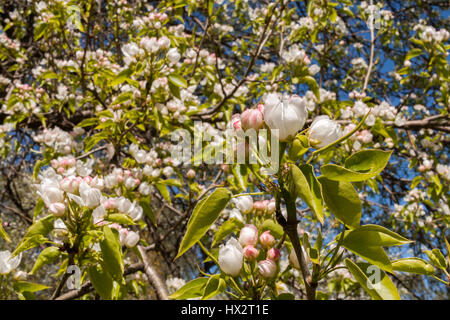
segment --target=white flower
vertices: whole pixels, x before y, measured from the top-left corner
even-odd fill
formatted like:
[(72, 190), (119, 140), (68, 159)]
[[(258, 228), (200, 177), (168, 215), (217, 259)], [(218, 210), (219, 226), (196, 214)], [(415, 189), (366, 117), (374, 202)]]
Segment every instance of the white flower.
[(11, 252), (7, 250), (5, 251), (0, 251), (0, 274), (3, 275), (10, 273), (10, 272), (18, 267), (20, 263), (22, 255), (21, 253), (15, 257), (11, 259)]
[(80, 196), (83, 202), (84, 206), (88, 207), (89, 208), (93, 208), (99, 205), (100, 203), (101, 195), (101, 191), (95, 188), (90, 187), (84, 180), (80, 185), (79, 190)]
[(135, 221), (137, 221), (141, 219), (143, 215), (143, 208), (139, 205), (134, 202), (132, 208), (126, 213)]
[(250, 212), (253, 208), (253, 201), (252, 197), (247, 195), (248, 196), (241, 196), (234, 199), (235, 206), (243, 213), (245, 214)]
[(54, 216), (59, 217), (63, 216), (65, 212), (65, 205), (62, 203), (57, 202), (55, 203), (50, 204), (49, 208), (49, 212), (53, 214)]
[(273, 130), (278, 128), (279, 132), (279, 140), (284, 141), (293, 136), (304, 126), (307, 118), (307, 114), (306, 105), (303, 99), (297, 96), (292, 96), (288, 98), (284, 98), (281, 102), (277, 94), (270, 94), (265, 98), (264, 120), (268, 127)]
[(168, 49), (167, 56), (168, 60), (173, 64), (177, 63), (180, 59), (181, 57), (177, 49), (178, 48), (173, 48), (169, 50)]
[(234, 218), (242, 222), (243, 223), (244, 223), (244, 219), (241, 213), (238, 209), (235, 208), (233, 209), (229, 212), (229, 217), (230, 219)]
[(166, 177), (170, 177), (174, 172), (174, 169), (170, 166), (165, 167), (162, 171), (162, 172)]
[(146, 158), (147, 154), (144, 150), (138, 150), (138, 151), (133, 153), (133, 155), (136, 161), (141, 164), (146, 162)]
[(139, 234), (133, 231), (129, 231), (126, 236), (124, 240), (124, 245), (129, 248), (135, 247), (138, 242), (139, 242), (140, 238)]
[(103, 218), (106, 214), (106, 208), (102, 205), (101, 205), (94, 209), (92, 213), (93, 219), (94, 224), (95, 224), (103, 220)]
[(242, 247), (239, 243), (235, 238), (230, 238), (227, 242), (225, 246), (221, 245), (219, 249), (219, 256), (218, 260), (221, 270), (228, 275), (235, 276), (239, 275), (241, 269), (243, 265), (243, 256)]
[(152, 189), (151, 186), (146, 182), (144, 182), (140, 184), (139, 189), (138, 187), (139, 193), (141, 193), (143, 195), (148, 195), (150, 194)]
[(319, 116), (314, 119), (309, 130), (309, 138), (312, 145), (319, 148), (326, 146), (340, 138), (342, 134), (341, 126), (337, 122), (332, 120), (327, 116)]
[(126, 213), (132, 208), (132, 203), (129, 199), (124, 197), (120, 197), (118, 201), (118, 203), (117, 207), (118, 211), (125, 214)]
[(320, 67), (318, 65), (314, 64), (312, 65), (308, 68), (308, 70), (309, 74), (313, 76), (317, 74), (320, 70)]

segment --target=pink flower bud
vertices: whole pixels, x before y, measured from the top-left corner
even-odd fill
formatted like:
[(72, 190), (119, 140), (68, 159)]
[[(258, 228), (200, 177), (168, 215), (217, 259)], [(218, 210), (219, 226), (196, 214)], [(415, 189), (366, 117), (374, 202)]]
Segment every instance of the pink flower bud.
[(273, 246), (274, 245), (276, 241), (275, 238), (271, 235), (269, 230), (268, 230), (264, 232), (263, 232), (260, 237), (259, 239), (261, 244), (264, 248), (268, 248)]
[(254, 260), (257, 258), (259, 254), (259, 250), (252, 245), (246, 245), (243, 250), (243, 254), (245, 258), (245, 259), (250, 260)]
[(261, 275), (265, 278), (272, 278), (276, 275), (277, 271), (277, 266), (275, 262), (269, 259), (265, 259), (267, 260), (260, 261), (258, 264), (258, 268)]
[(240, 118), (241, 122), (241, 128), (244, 130), (251, 129), (258, 130), (263, 127), (264, 124), (263, 115), (258, 109), (247, 109), (242, 113)]
[(239, 239), (239, 243), (243, 246), (252, 245), (256, 245), (256, 244), (258, 240), (258, 229), (253, 225), (247, 225), (241, 229)]
[(272, 248), (268, 250), (267, 254), (267, 258), (273, 261), (277, 261), (279, 260), (281, 256), (280, 251), (276, 248)]
[(253, 203), (253, 207), (256, 211), (260, 212), (265, 211), (267, 207), (266, 208), (266, 203), (263, 201), (256, 201)]

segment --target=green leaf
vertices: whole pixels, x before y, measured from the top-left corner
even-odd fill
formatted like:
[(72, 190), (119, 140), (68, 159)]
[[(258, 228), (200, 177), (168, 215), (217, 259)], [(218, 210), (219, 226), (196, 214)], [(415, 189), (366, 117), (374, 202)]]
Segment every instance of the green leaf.
[(169, 298), (175, 300), (175, 299), (180, 300), (190, 299), (195, 298), (202, 297), (204, 292), (204, 289), (206, 285), (210, 278), (204, 277), (200, 278), (198, 278), (191, 281), (187, 283), (181, 288), (174, 293), (169, 296)]
[(16, 248), (11, 255), (11, 259), (12, 258), (16, 256), (22, 252), (28, 250), (37, 246), (41, 244), (49, 242), (47, 238), (40, 234), (37, 234), (30, 237), (24, 237), (20, 243)]
[(308, 177), (305, 176), (304, 172), (295, 165), (291, 165), (290, 175), (288, 178), (289, 189), (292, 196), (293, 195), (294, 199), (298, 196), (303, 200), (314, 213), (319, 221), (323, 224), (323, 209), (321, 189), (320, 185), (315, 177), (311, 166), (305, 165), (303, 168)]
[(97, 266), (94, 266), (90, 268), (89, 267), (88, 272), (89, 278), (96, 291), (101, 297), (102, 299), (109, 300), (112, 298), (113, 288), (113, 280), (110, 276), (104, 269)]
[(0, 218), (0, 237), (1, 237), (7, 241), (7, 242), (11, 242), (11, 240), (4, 229), (3, 230), (2, 221)]
[(169, 89), (173, 96), (177, 97), (175, 98), (181, 99), (180, 90), (180, 88), (176, 85), (175, 85), (171, 82), (169, 81), (168, 83)]
[(328, 164), (321, 167), (321, 171), (323, 175), (330, 180), (348, 182), (352, 182), (363, 181), (368, 179), (372, 177), (373, 175), (365, 173), (361, 173), (353, 171), (338, 165), (332, 164)]
[(440, 249), (434, 249), (432, 250), (426, 250), (425, 252), (430, 260), (431, 264), (437, 268), (444, 270), (446, 270), (447, 266), (447, 263), (443, 255), (439, 250)]
[(104, 270), (108, 272), (111, 277), (118, 282), (121, 283), (123, 279), (123, 271), (124, 271), (121, 247), (118, 236), (117, 232), (113, 232), (113, 230), (107, 226), (104, 226), (103, 229), (104, 239), (100, 242), (100, 246), (103, 258), (103, 262), (102, 265)]
[(167, 185), (165, 185), (161, 183), (155, 183), (155, 185), (158, 190), (166, 201), (170, 203), (171, 203), (171, 200), (169, 191)]
[(135, 223), (132, 218), (125, 214), (117, 213), (115, 214), (110, 214), (106, 216), (105, 220), (118, 223), (120, 224), (129, 225), (134, 225)]
[(168, 76), (168, 81), (174, 85), (178, 87), (185, 88), (187, 88), (187, 81), (181, 76), (176, 74), (172, 74)]
[(213, 12), (213, 10), (214, 0), (208, 0), (208, 15), (211, 16), (212, 16)]
[(227, 220), (219, 227), (215, 233), (214, 239), (212, 245), (213, 246), (217, 245), (217, 244), (234, 231), (243, 227), (244, 225), (243, 223), (235, 218), (232, 218)]
[(206, 285), (202, 299), (202, 300), (206, 300), (211, 298), (215, 296), (220, 293), (224, 292), (227, 286), (225, 280), (221, 278), (219, 274), (218, 274), (209, 278), (209, 279)]
[(302, 78), (302, 82), (307, 83), (311, 90), (319, 101), (320, 101), (320, 98), (319, 87), (316, 81), (313, 77), (309, 76), (306, 76)]
[(22, 293), (23, 292), (34, 292), (49, 289), (50, 287), (43, 285), (40, 284), (23, 281), (16, 281), (13, 286), (14, 290)]
[(58, 247), (52, 247), (54, 246), (46, 248), (40, 253), (30, 273), (31, 274), (33, 274), (44, 266), (44, 265), (53, 263), (57, 260), (61, 253)]
[(41, 168), (46, 165), (49, 164), (49, 160), (45, 159), (41, 160), (38, 160), (35, 165), (33, 171), (33, 179), (35, 179), (36, 180), (40, 171)]
[(157, 226), (156, 217), (151, 205), (149, 197), (145, 197), (140, 199), (139, 204), (143, 209), (144, 212), (149, 218), (154, 225)]
[(347, 158), (345, 162), (345, 167), (351, 170), (361, 172), (369, 172), (373, 174), (377, 174), (381, 172), (387, 164), (392, 153), (392, 151), (385, 151), (373, 149), (374, 150), (363, 150), (356, 153)]
[[(345, 231), (344, 238), (342, 244), (342, 246), (346, 248), (362, 258), (388, 272), (393, 272), (393, 267), (388, 257), (382, 247), (385, 246), (392, 246), (406, 244), (412, 242), (407, 239), (383, 227), (375, 225), (365, 225), (349, 231)], [(336, 236), (336, 241), (340, 238), (340, 234)]]
[(293, 294), (289, 293), (282, 293), (275, 298), (277, 300), (295, 300), (295, 296)]
[(303, 164), (299, 167), (307, 181), (311, 191), (311, 195), (312, 199), (313, 207), (312, 209), (319, 221), (323, 222), (323, 200), (322, 189), (321, 185), (315, 175), (312, 166), (308, 164)]
[(418, 48), (413, 48), (413, 49), (409, 51), (405, 58), (405, 60), (409, 60), (422, 54), (423, 53), (422, 49)]
[(393, 270), (398, 271), (418, 274), (429, 275), (434, 275), (435, 271), (434, 267), (425, 260), (418, 258), (413, 257), (409, 258), (404, 258), (392, 261)]
[(328, 164), (321, 167), (321, 170), (324, 176), (331, 180), (351, 182), (354, 181), (364, 181), (379, 174), (388, 163), (392, 151), (388, 152), (377, 150), (364, 150), (351, 155), (345, 162), (345, 168), (334, 164)]
[(349, 242), (363, 242), (369, 246), (394, 246), (406, 244), (413, 242), (401, 236), (396, 233), (378, 225), (368, 224), (359, 227), (351, 231), (347, 231), (344, 239), (344, 243)]
[[(357, 264), (348, 259), (345, 259), (345, 264), (347, 268), (358, 282), (369, 295), (375, 300), (400, 300), (400, 296), (395, 286), (390, 279), (382, 270), (370, 268), (370, 267), (374, 267), (369, 264), (365, 263), (359, 263)], [(380, 277), (377, 280), (377, 274)]]
[(133, 71), (129, 69), (126, 69), (122, 71), (111, 81), (110, 85), (113, 86), (115, 86), (120, 84), (126, 81), (133, 73)]
[(336, 217), (340, 221), (351, 229), (359, 227), (362, 212), (361, 210), (362, 206), (358, 195), (352, 184), (348, 182), (337, 181), (333, 181), (321, 176), (318, 179), (322, 186), (324, 201), (329, 209)]
[(49, 215), (35, 222), (28, 228), (26, 233), (23, 237), (30, 237), (37, 234), (40, 234), (44, 236), (47, 236), (50, 231), (53, 230), (53, 223), (54, 217), (53, 215)]
[(198, 241), (200, 240), (214, 222), (215, 222), (219, 215), (226, 206), (231, 198), (231, 192), (224, 188), (217, 188), (207, 197), (199, 202), (194, 209), (191, 217), (188, 222), (186, 233), (183, 238), (177, 255), (175, 259), (182, 255)]

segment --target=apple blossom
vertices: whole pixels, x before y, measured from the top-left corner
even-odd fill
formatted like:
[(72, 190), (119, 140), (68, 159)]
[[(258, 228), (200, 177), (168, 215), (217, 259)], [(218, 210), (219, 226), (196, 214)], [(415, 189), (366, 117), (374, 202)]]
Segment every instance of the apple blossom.
[(79, 190), (80, 196), (85, 206), (89, 208), (93, 208), (99, 205), (101, 196), (101, 191), (95, 188), (90, 187), (84, 180), (79, 186)]
[(243, 254), (245, 259), (248, 260), (254, 260), (258, 257), (259, 253), (259, 250), (252, 245), (248, 245), (243, 248)]
[(223, 272), (229, 275), (234, 276), (238, 276), (243, 265), (243, 251), (242, 247), (238, 241), (234, 238), (230, 238), (225, 245), (221, 245), (219, 248), (219, 253), (218, 262), (220, 267)]
[(277, 271), (277, 266), (275, 262), (269, 259), (267, 259), (259, 262), (258, 263), (258, 269), (260, 274), (265, 278), (272, 278), (276, 275)]
[(18, 267), (21, 261), (22, 255), (21, 253), (13, 258), (11, 258), (11, 252), (7, 250), (3, 251), (0, 251), (0, 275), (4, 275), (10, 273), (10, 272)]
[(317, 116), (313, 121), (309, 129), (309, 137), (311, 145), (320, 148), (326, 146), (330, 144), (341, 137), (342, 133), (341, 126), (336, 122), (332, 120), (327, 116)]
[(253, 225), (247, 225), (241, 229), (239, 236), (239, 243), (243, 246), (252, 245), (256, 245), (256, 244), (258, 240), (258, 229)]
[(276, 242), (275, 238), (272, 236), (269, 230), (267, 230), (260, 235), (259, 239), (261, 244), (264, 248), (268, 248), (273, 246)]
[(263, 112), (257, 109), (246, 109), (241, 115), (241, 126), (244, 131), (251, 128), (255, 130), (258, 130), (263, 127), (264, 123), (263, 116), (264, 118)]
[(236, 206), (242, 213), (246, 214), (251, 212), (253, 208), (253, 200), (251, 196), (241, 196), (234, 199), (234, 202)]
[(304, 100), (298, 96), (284, 97), (280, 100), (278, 94), (271, 93), (266, 96), (265, 100), (264, 121), (271, 130), (278, 129), (280, 141), (284, 141), (293, 136), (304, 126), (307, 116), (306, 106)]

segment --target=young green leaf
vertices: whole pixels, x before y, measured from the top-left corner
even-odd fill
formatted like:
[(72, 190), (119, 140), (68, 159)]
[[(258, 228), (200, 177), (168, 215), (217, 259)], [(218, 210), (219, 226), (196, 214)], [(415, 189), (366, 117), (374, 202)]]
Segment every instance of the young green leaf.
[(204, 199), (197, 204), (188, 222), (186, 233), (183, 238), (176, 258), (180, 257), (183, 254), (197, 242), (200, 240), (214, 222), (215, 222), (219, 215), (226, 206), (231, 198), (231, 192), (224, 188), (218, 188), (212, 192), (209, 196)]
[(212, 245), (213, 246), (217, 245), (217, 244), (234, 231), (235, 231), (243, 227), (244, 225), (243, 223), (235, 218), (231, 218), (231, 219), (225, 221), (216, 231)]
[(392, 262), (393, 270), (398, 271), (418, 274), (429, 275), (433, 275), (435, 272), (435, 270), (431, 264), (424, 260), (419, 258), (412, 257), (410, 258), (403, 258), (393, 261)]
[(102, 265), (103, 267), (113, 279), (120, 283), (122, 282), (123, 278), (123, 273), (124, 269), (121, 248), (117, 232), (115, 232), (110, 228), (108, 226), (104, 226), (103, 229), (104, 239), (100, 242), (100, 246), (103, 258), (103, 262)]
[(361, 202), (355, 189), (351, 183), (347, 182), (330, 180), (323, 176), (317, 178), (321, 184), (325, 203), (329, 209), (336, 217), (339, 220), (351, 229), (356, 228), (360, 225), (362, 210), (361, 212), (362, 207)]
[(314, 213), (317, 219), (322, 223), (324, 219), (323, 216), (323, 208), (321, 190), (320, 186), (317, 181), (312, 171), (312, 167), (304, 167), (305, 172), (307, 172), (308, 178), (306, 177), (301, 169), (295, 165), (291, 165), (288, 178), (288, 188), (294, 200), (299, 197), (303, 200)]
[(210, 299), (220, 293), (224, 292), (226, 288), (226, 283), (224, 279), (220, 277), (220, 274), (213, 275), (215, 276), (210, 277), (206, 285), (202, 299), (202, 300), (206, 300)]
[(88, 272), (89, 278), (92, 284), (96, 291), (101, 297), (102, 299), (109, 300), (112, 298), (113, 288), (113, 280), (107, 272), (102, 268), (98, 266), (94, 266), (90, 268), (89, 267)]
[(61, 253), (58, 247), (52, 247), (54, 246), (46, 248), (40, 253), (30, 273), (31, 274), (33, 274), (47, 264), (51, 264), (51, 263), (55, 262), (60, 255)]
[(345, 264), (347, 268), (354, 277), (367, 293), (375, 300), (400, 300), (400, 296), (395, 286), (387, 275), (381, 270), (369, 264), (365, 263), (359, 263), (357, 264), (348, 259), (345, 259)]
[(210, 278), (204, 277), (200, 278), (198, 278), (191, 281), (187, 283), (182, 287), (174, 293), (169, 296), (170, 299), (175, 300), (182, 300), (195, 298), (202, 297), (204, 292), (205, 287), (209, 279)]

